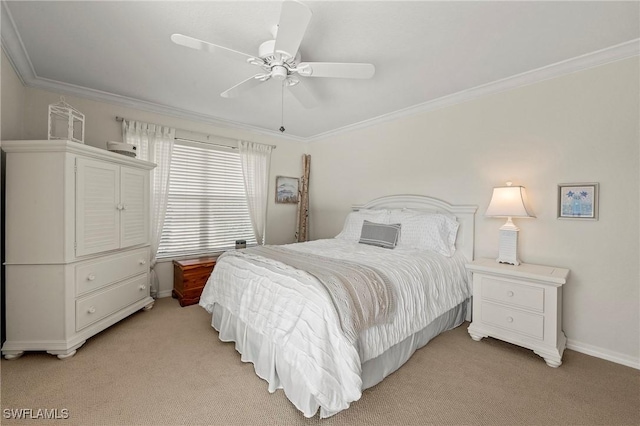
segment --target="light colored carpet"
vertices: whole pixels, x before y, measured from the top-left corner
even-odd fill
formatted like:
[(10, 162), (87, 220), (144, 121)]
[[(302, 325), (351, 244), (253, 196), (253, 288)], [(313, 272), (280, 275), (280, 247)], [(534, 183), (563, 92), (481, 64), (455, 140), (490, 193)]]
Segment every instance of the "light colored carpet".
[[(304, 418), (285, 397), (281, 390), (269, 395), (266, 383), (255, 375), (252, 364), (242, 363), (232, 343), (219, 342), (217, 333), (210, 325), (210, 316), (197, 305), (181, 308), (175, 299), (159, 299), (149, 312), (139, 312), (87, 341), (74, 357), (62, 361), (43, 353), (28, 353), (14, 361), (1, 360), (2, 424), (161, 425), (439, 425), (640, 425), (640, 371), (567, 350), (561, 367), (553, 370), (531, 351), (492, 339), (475, 342), (466, 333), (467, 324), (440, 335), (413, 356), (406, 365), (376, 386), (364, 392), (362, 398), (345, 411), (328, 419)], [(7, 409), (68, 409), (68, 420), (6, 420)]]

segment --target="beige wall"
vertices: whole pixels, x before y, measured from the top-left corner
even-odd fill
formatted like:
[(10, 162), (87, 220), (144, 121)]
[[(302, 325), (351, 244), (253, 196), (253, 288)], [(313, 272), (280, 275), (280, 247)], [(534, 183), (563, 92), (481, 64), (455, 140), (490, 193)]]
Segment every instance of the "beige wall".
[(10, 63), (3, 50), (0, 57), (1, 75), (1, 83), (0, 87), (1, 97), (0, 109), (1, 121), (0, 140), (22, 139), (24, 118), (24, 106), (26, 90)]
[[(310, 183), (312, 238), (336, 236), (351, 205), (386, 195), (399, 193), (431, 195), (450, 203), (477, 204), (475, 257), (497, 257), (498, 229), (505, 219), (483, 217), (493, 188), (509, 180), (526, 187), (537, 218), (513, 220), (520, 228), (520, 257), (525, 262), (559, 266), (572, 269), (570, 279), (564, 290), (564, 328), (571, 346), (582, 351), (640, 367), (639, 222), (639, 78), (638, 59), (634, 58), (483, 98), (440, 110), (424, 113), (311, 143), (309, 148), (313, 163)], [(600, 182), (600, 221), (560, 220), (556, 218), (557, 184), (568, 182)]]

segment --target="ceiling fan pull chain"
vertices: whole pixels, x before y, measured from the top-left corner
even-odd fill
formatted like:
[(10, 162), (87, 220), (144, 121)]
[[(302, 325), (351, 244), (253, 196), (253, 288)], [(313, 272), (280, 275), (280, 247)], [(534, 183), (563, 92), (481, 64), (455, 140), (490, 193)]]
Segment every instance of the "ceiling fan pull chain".
[(284, 133), (285, 129), (283, 125), (284, 117), (284, 88), (286, 79), (281, 82), (281, 126), (279, 129), (281, 133)]

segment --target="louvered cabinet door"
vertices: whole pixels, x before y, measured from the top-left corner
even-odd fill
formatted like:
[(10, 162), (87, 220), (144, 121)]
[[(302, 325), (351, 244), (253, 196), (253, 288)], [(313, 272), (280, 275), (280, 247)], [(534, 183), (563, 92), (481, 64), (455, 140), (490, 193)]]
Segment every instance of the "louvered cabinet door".
[(120, 246), (124, 248), (140, 244), (144, 244), (148, 242), (149, 230), (149, 193), (148, 189), (149, 183), (149, 176), (148, 171), (126, 167), (121, 167), (120, 184), (121, 203), (120, 216), (121, 227), (120, 230)]
[(86, 158), (76, 158), (76, 256), (82, 256), (120, 248), (120, 166), (109, 162), (91, 160)]

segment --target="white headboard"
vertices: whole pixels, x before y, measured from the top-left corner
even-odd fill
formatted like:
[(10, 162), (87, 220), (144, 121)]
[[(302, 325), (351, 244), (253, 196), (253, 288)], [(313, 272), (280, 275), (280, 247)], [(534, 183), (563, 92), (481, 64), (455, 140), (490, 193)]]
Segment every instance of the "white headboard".
[(362, 205), (356, 205), (352, 206), (353, 210), (366, 209), (400, 209), (404, 208), (436, 213), (447, 213), (456, 216), (460, 225), (458, 230), (456, 242), (456, 250), (460, 250), (465, 256), (470, 261), (474, 259), (474, 236), (475, 214), (478, 207), (475, 205), (453, 205), (438, 199), (426, 196), (416, 195), (392, 195), (374, 199)]

